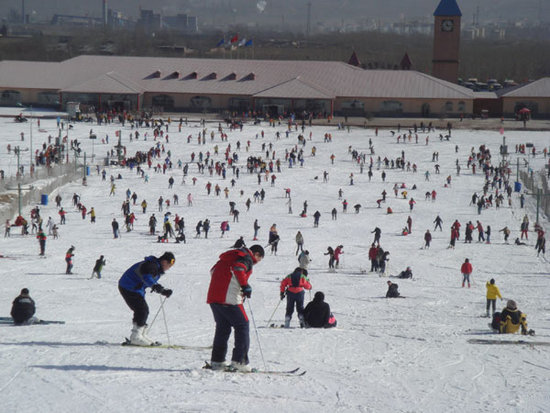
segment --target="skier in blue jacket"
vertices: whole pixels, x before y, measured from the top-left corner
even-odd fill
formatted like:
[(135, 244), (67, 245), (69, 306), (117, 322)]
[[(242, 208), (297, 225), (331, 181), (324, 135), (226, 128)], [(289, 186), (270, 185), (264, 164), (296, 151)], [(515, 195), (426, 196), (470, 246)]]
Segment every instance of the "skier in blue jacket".
[(161, 294), (167, 297), (171, 296), (173, 290), (165, 288), (157, 282), (163, 274), (175, 264), (175, 257), (173, 253), (169, 252), (165, 252), (162, 256), (158, 257), (150, 256), (135, 264), (125, 271), (119, 281), (119, 290), (126, 303), (134, 313), (133, 320), (133, 327), (130, 339), (131, 344), (146, 346), (154, 344), (154, 340), (150, 339), (145, 333), (146, 323), (149, 313), (149, 309), (145, 299), (145, 289), (149, 287), (153, 291)]

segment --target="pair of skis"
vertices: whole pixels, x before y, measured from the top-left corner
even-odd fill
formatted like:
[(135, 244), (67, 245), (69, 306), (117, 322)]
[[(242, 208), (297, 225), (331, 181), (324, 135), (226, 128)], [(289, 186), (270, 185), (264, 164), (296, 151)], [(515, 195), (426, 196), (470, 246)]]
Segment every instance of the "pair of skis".
[[(39, 320), (27, 325), (39, 325), (58, 324), (65, 324), (65, 321), (55, 320)], [(14, 324), (13, 318), (9, 317), (0, 317), (0, 324), (4, 325), (8, 324), (6, 325)], [(28, 324), (24, 324), (22, 325), (26, 325)]]
[(122, 344), (122, 346), (126, 346), (144, 348), (172, 349), (181, 350), (207, 350), (212, 349), (212, 346), (197, 346), (187, 345), (167, 344), (163, 344), (159, 342), (155, 342), (148, 346), (133, 344), (131, 342), (127, 337)]
[[(188, 350), (207, 350), (212, 348), (212, 346), (204, 346), (172, 345), (166, 345), (156, 342), (148, 346), (132, 344), (127, 337), (126, 340), (122, 343), (122, 346), (152, 349), (165, 349)], [(229, 373), (256, 374), (278, 375), (285, 376), (301, 376), (305, 375), (306, 371), (300, 371), (300, 368), (285, 371), (273, 370), (263, 370), (253, 369), (248, 372), (239, 371), (228, 366), (221, 371)], [(203, 369), (213, 370), (211, 364), (206, 361)]]
[[(302, 376), (306, 374), (306, 370), (301, 370), (299, 367), (291, 370), (264, 370), (254, 369), (254, 368), (250, 371), (240, 371), (229, 366), (226, 367), (226, 368), (220, 371), (227, 373), (250, 374), (263, 374), (268, 375), (291, 376)], [(205, 361), (204, 369), (212, 370), (212, 367), (209, 362)]]

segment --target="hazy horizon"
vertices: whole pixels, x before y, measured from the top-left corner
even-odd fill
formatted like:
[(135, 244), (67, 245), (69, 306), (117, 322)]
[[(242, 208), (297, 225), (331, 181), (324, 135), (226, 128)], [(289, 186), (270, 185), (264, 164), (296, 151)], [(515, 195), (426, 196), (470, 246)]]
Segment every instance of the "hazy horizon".
[[(311, 2), (311, 20), (312, 31), (316, 26), (333, 25), (358, 24), (370, 21), (394, 22), (402, 20), (409, 21), (423, 19), (429, 21), (440, 0), (420, 0), (405, 2), (398, 0), (371, 0), (366, 2), (361, 0), (318, 0), (314, 2), (308, 0), (158, 0), (152, 5), (139, 0), (107, 0), (107, 7), (116, 11), (120, 11), (129, 18), (137, 19), (140, 8), (149, 9), (167, 16), (182, 13), (197, 16), (201, 25), (218, 25), (259, 23), (270, 25), (287, 25), (306, 24), (308, 2)], [(514, 0), (494, 0), (489, 3), (478, 0), (457, 0), (463, 15), (463, 23), (471, 23), (479, 6), (479, 22), (499, 20), (519, 20), (524, 19), (536, 21), (550, 15), (550, 4), (537, 0), (524, 0), (519, 8)], [(101, 17), (103, 0), (52, 0), (45, 2), (38, 0), (24, 0), (26, 14), (36, 21), (47, 21), (55, 14), (70, 14), (82, 16)], [(12, 10), (20, 15), (23, 0), (2, 0), (2, 18), (6, 19)]]

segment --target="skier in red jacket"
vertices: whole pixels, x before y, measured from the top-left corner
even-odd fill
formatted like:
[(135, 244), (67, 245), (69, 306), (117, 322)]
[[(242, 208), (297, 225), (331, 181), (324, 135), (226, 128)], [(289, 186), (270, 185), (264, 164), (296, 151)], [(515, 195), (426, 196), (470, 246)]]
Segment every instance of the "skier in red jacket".
[(221, 254), (218, 261), (211, 269), (211, 279), (207, 299), (213, 313), (216, 327), (211, 358), (211, 365), (213, 369), (225, 369), (227, 365), (225, 359), (227, 351), (227, 342), (231, 333), (231, 328), (235, 330), (234, 345), (230, 368), (241, 371), (252, 371), (248, 364), (249, 334), (249, 322), (243, 305), (244, 297), (250, 298), (252, 290), (248, 282), (255, 264), (261, 261), (265, 254), (263, 247), (259, 245), (254, 245), (249, 248), (233, 249)]
[(468, 286), (469, 289), (470, 287), (470, 276), (473, 270), (472, 264), (470, 263), (468, 258), (466, 258), (464, 263), (462, 264), (461, 268), (461, 272), (463, 276), (462, 288), (463, 287), (465, 286), (465, 282), (467, 282)]

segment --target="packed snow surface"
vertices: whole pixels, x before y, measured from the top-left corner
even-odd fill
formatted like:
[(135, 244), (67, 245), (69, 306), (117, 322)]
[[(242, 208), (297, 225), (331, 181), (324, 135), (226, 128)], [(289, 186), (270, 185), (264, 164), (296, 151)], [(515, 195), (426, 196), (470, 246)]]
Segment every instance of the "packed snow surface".
[[(521, 210), (518, 191), (513, 193), (510, 207), (505, 193), (503, 205), (481, 210), (470, 204), (473, 193), (482, 194), (484, 173), (467, 168), (468, 156), (484, 144), (490, 149), (495, 167), (504, 159), (498, 152), (504, 136), (497, 131), (453, 130), (450, 140), (438, 138), (445, 130), (421, 132), (397, 143), (397, 137), (409, 131), (363, 129), (339, 130), (334, 124), (304, 128), (305, 147), (298, 143), (299, 128), (286, 135), (287, 125), (245, 124), (242, 131), (221, 126), (229, 138), (222, 143), (217, 123), (206, 123), (206, 144), (196, 141), (203, 128), (197, 121), (179, 128), (173, 119), (165, 137), (154, 140), (152, 129), (140, 128), (139, 140), (130, 140), (131, 126), (75, 123), (68, 139), (78, 138), (89, 162), (93, 150), (95, 156), (86, 187), (80, 179), (48, 194), (49, 204), (40, 206), (40, 216), (60, 221), (54, 198), (58, 193), (67, 212), (67, 225), (60, 225), (58, 240), (48, 236), (45, 258), (41, 258), (35, 233), (24, 237), (16, 227), (9, 238), (0, 238), (1, 316), (9, 316), (12, 301), (25, 286), (37, 304), (37, 317), (48, 320), (65, 320), (66, 325), (0, 326), (0, 398), (3, 412), (418, 412), (545, 412), (550, 408), (550, 347), (536, 344), (550, 341), (550, 269), (547, 258), (535, 251), (536, 200), (527, 193), (525, 207)], [(160, 310), (161, 296), (148, 291), (150, 336), (164, 343), (210, 347), (215, 326), (206, 298), (212, 264), (242, 235), (250, 247), (255, 219), (260, 223), (259, 243), (266, 247), (269, 228), (276, 223), (281, 240), (276, 256), (267, 247), (265, 260), (255, 266), (250, 282), (254, 293), (244, 306), (250, 317), (250, 364), (260, 369), (287, 370), (299, 367), (308, 372), (302, 377), (232, 374), (201, 369), (210, 356), (210, 349), (152, 349), (119, 346), (130, 333), (132, 314), (117, 290), (118, 279), (127, 268), (144, 257), (170, 250), (177, 256), (175, 266), (161, 278), (162, 285), (175, 291)], [(309, 275), (314, 290), (306, 295), (306, 304), (316, 291), (323, 291), (339, 324), (336, 329), (299, 329), (295, 312), (291, 329), (266, 328), (269, 318), (276, 308), (272, 323), (284, 323), (285, 301), (279, 305), (279, 282), (297, 266), (295, 236), (301, 230), (312, 259)], [(15, 145), (27, 149), (32, 126), (34, 150), (58, 132), (55, 118), (19, 124), (8, 118), (1, 120), (0, 168), (8, 175), (16, 174)], [(514, 298), (537, 334), (532, 337), (490, 335), (485, 310), (486, 282), (493, 277), (505, 300), (496, 302), (498, 311)], [(170, 150), (173, 169), (158, 173), (144, 166), (148, 182), (132, 169), (107, 165), (105, 182), (96, 170), (115, 143), (118, 129), (129, 156), (159, 144), (166, 150), (152, 165), (162, 164)], [(511, 164), (510, 183), (515, 184), (517, 158), (521, 169), (543, 170), (548, 160), (541, 151), (550, 144), (549, 132), (508, 132), (503, 126)], [(185, 218), (187, 243), (157, 243), (157, 237), (148, 234), (148, 217), (154, 212), (160, 222), (166, 210)], [(382, 228), (381, 246), (389, 252), (388, 275), (396, 275), (410, 265), (415, 279), (384, 278), (370, 271), (368, 252), (375, 227)], [(238, 156), (239, 179), (228, 166), (226, 180), (215, 173), (199, 173), (190, 153), (209, 153), (214, 162), (223, 162), (228, 143)], [(266, 157), (266, 150), (283, 164), (274, 184), (246, 171), (247, 156)], [(465, 223), (478, 221), (492, 229), (491, 244), (477, 242), (477, 229), (472, 244), (464, 244)], [(133, 231), (126, 232), (121, 209), (128, 188), (139, 196), (131, 209), (138, 217)], [(70, 199), (77, 192), (84, 206), (96, 209), (97, 223), (82, 218)], [(329, 273), (327, 247), (345, 246), (339, 269)], [(395, 160), (403, 153), (412, 170), (377, 166), (377, 157)], [(473, 265), (472, 288), (462, 288), (460, 266), (467, 257)], [(518, 345), (484, 345), (468, 343), (469, 338), (528, 341)], [(304, 151), (304, 162), (289, 168), (284, 154), (296, 146)], [(514, 245), (524, 215), (530, 219), (529, 236), (525, 246)], [(212, 223), (208, 239), (195, 237), (195, 224), (208, 217)], [(102, 279), (90, 279), (94, 262), (102, 254), (107, 260)], [(449, 249), (450, 226), (456, 219), (463, 225), (455, 249)], [(65, 251), (75, 245), (74, 274), (65, 275)], [(398, 283), (403, 299), (385, 299), (388, 279)], [(533, 143), (536, 157), (515, 153), (516, 144)], [(367, 155), (363, 172), (351, 156), (350, 149)], [(110, 223), (115, 217), (121, 225), (121, 239), (113, 239)], [(406, 184), (407, 199), (394, 195), (393, 186)], [(207, 195), (205, 184), (221, 185), (220, 195)], [(239, 223), (228, 214), (230, 200), (240, 212)], [(412, 234), (400, 235), (409, 215), (412, 219)], [(430, 249), (423, 249), (426, 229), (434, 235)], [(160, 195), (172, 203), (160, 213), (157, 201)], [(443, 231), (434, 231), (434, 218), (439, 214), (443, 220)], [(265, 189), (265, 202), (254, 202), (253, 193)], [(231, 229), (221, 238), (220, 223), (228, 219)], [(185, 182), (177, 161), (190, 164)], [(110, 176), (118, 176), (115, 195), (110, 195)], [(513, 230), (507, 245), (500, 230), (506, 226)], [(285, 189), (290, 187), (293, 211), (290, 215)], [(29, 153), (25, 152), (20, 160), (28, 173)], [(313, 212), (321, 212), (319, 227), (313, 227)], [(383, 190), (387, 192), (387, 201), (376, 207)], [(300, 217), (304, 201), (308, 202), (307, 217)], [(144, 198), (149, 205), (144, 215), (139, 205)], [(437, 193), (435, 202), (424, 195), (433, 190)], [(28, 220), (33, 204), (22, 210)], [(176, 180), (172, 189), (167, 188), (170, 175)], [(349, 204), (346, 214), (341, 210), (344, 198)], [(548, 219), (541, 215), (540, 222), (548, 229)], [(412, 196), (416, 202), (411, 212), (408, 202)], [(333, 207), (338, 211), (336, 220), (330, 219)], [(373, 177), (367, 175), (371, 157)], [(244, 204), (247, 199), (253, 200), (249, 211)], [(179, 205), (173, 204), (173, 195), (179, 195)], [(98, 140), (88, 139), (91, 128)], [(325, 134), (331, 134), (332, 142), (325, 142)], [(186, 205), (189, 192), (194, 205)], [(358, 214), (352, 206), (362, 204)], [(456, 161), (462, 169), (457, 176)]]

